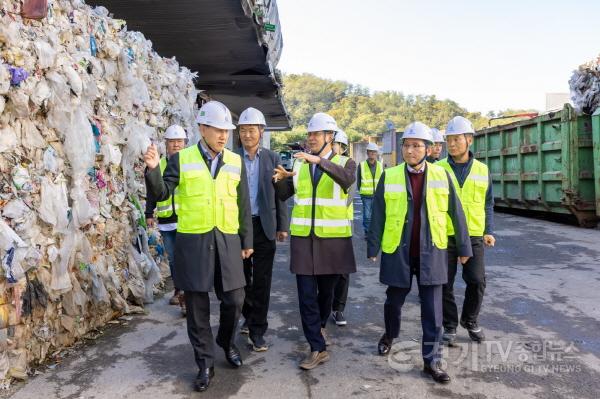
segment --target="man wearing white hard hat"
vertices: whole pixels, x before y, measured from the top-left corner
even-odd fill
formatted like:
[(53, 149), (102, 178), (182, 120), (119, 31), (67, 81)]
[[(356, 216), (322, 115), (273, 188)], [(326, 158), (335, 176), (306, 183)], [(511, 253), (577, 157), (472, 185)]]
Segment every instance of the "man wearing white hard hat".
[[(338, 326), (345, 326), (348, 324), (344, 314), (348, 296), (350, 274), (341, 274), (334, 288), (334, 293), (331, 316), (334, 322)], [(340, 156), (349, 156), (349, 142), (347, 134), (340, 128), (335, 135), (333, 146), (333, 151)], [(353, 199), (356, 191), (356, 183), (353, 183), (348, 192), (348, 211), (349, 219), (353, 221), (354, 215)]]
[(368, 143), (366, 150), (367, 155), (367, 159), (361, 162), (358, 168), (357, 180), (357, 184), (363, 206), (362, 212), (363, 216), (363, 226), (365, 239), (366, 239), (369, 228), (371, 218), (373, 197), (375, 190), (383, 172), (383, 164), (378, 160), (379, 152), (379, 147), (374, 143)]
[(210, 307), (209, 292), (214, 290), (220, 302), (219, 330), (215, 341), (224, 351), (228, 363), (235, 368), (243, 366), (240, 352), (234, 343), (236, 330), (244, 300), (245, 277), (243, 270), (243, 260), (252, 255), (252, 224), (249, 191), (245, 166), (239, 155), (225, 148), (230, 132), (234, 127), (230, 112), (224, 104), (211, 100), (202, 106), (197, 117), (201, 139), (197, 145), (186, 148), (170, 158), (162, 178), (158, 167), (160, 160), (154, 144), (149, 147), (144, 157), (147, 166), (146, 177), (147, 186), (157, 200), (165, 200), (177, 190), (178, 216), (174, 277), (176, 286), (185, 291), (188, 335), (194, 351), (196, 363), (200, 369), (195, 381), (195, 390), (206, 391), (214, 374), (214, 345), (210, 322)]
[[(476, 342), (482, 342), (485, 338), (484, 332), (478, 323), (478, 316), (482, 305), (486, 284), (484, 260), (484, 246), (491, 247), (496, 243), (493, 234), (493, 209), (494, 205), (491, 176), (487, 166), (483, 163), (475, 159), (470, 149), (475, 131), (471, 121), (461, 116), (456, 116), (449, 122), (446, 130), (447, 144), (449, 156), (437, 164), (449, 172), (456, 190), (459, 194), (466, 216), (473, 253), (473, 257), (465, 264), (462, 270), (462, 277), (466, 284), (464, 299), (460, 320), (460, 325), (467, 330), (470, 338)], [(454, 345), (456, 337), (456, 330), (459, 323), (458, 311), (454, 295), (454, 283), (457, 272), (457, 265), (454, 233), (451, 229), (449, 233), (448, 260), (448, 283), (444, 285), (444, 318), (443, 322), (444, 330), (444, 340), (450, 346)]]
[(289, 226), (289, 214), (287, 205), (277, 197), (272, 181), (273, 170), (281, 164), (279, 154), (264, 148), (260, 145), (266, 126), (265, 118), (261, 111), (254, 108), (248, 108), (241, 113), (238, 123), (241, 144), (241, 148), (237, 151), (245, 163), (250, 191), (250, 199), (252, 215), (253, 235), (253, 246), (254, 252), (251, 257), (244, 260), (244, 270), (247, 285), (245, 289), (246, 295), (242, 312), (245, 320), (240, 332), (248, 335), (249, 343), (254, 351), (259, 352), (269, 350), (264, 337), (268, 327), (267, 316), (269, 307), (273, 265), (276, 248), (276, 240), (283, 242), (287, 238)]
[(426, 158), (428, 162), (434, 163), (440, 160), (443, 149), (443, 146), (445, 142), (444, 135), (436, 128), (431, 128), (433, 139), (433, 144), (432, 148), (431, 155)]
[(465, 217), (456, 191), (446, 170), (434, 164), (426, 162), (426, 157), (431, 154), (433, 139), (430, 128), (423, 123), (415, 122), (407, 126), (402, 137), (402, 153), (405, 163), (385, 170), (376, 188), (373, 207), (373, 212), (368, 239), (367, 256), (375, 262), (381, 247), (380, 282), (388, 286), (384, 308), (385, 331), (378, 344), (378, 353), (383, 356), (389, 354), (394, 339), (399, 336), (400, 328), (401, 310), (412, 284), (413, 276), (417, 279), (421, 307), (422, 341), (422, 353), (424, 364), (424, 372), (428, 374), (438, 383), (448, 383), (451, 379), (444, 369), (441, 357), (442, 325), (442, 287), (448, 280), (447, 265), (448, 225), (452, 225), (456, 233), (457, 253), (464, 264), (472, 254)]
[(347, 134), (340, 128), (336, 133), (332, 148), (335, 153), (341, 156), (349, 156), (349, 143)]
[(324, 113), (316, 113), (309, 122), (307, 143), (311, 153), (302, 152), (294, 154), (296, 161), (292, 172), (288, 172), (281, 166), (277, 168), (273, 176), (280, 199), (285, 200), (293, 196), (294, 202), (291, 220), (290, 269), (296, 276), (299, 303), (303, 332), (310, 346), (310, 352), (299, 365), (303, 370), (310, 370), (329, 360), (328, 345), (330, 344), (325, 329), (332, 307), (334, 287), (340, 275), (356, 272), (356, 266), (352, 243), (352, 219), (348, 213), (348, 192), (355, 180), (356, 164), (352, 159), (335, 154), (332, 149), (335, 134), (339, 129), (334, 118)]
[[(147, 225), (153, 227), (155, 223), (154, 214), (155, 208), (158, 219), (158, 229), (161, 235), (168, 260), (172, 278), (173, 278), (174, 258), (175, 243), (177, 224), (177, 202), (176, 204), (177, 193), (166, 200), (157, 202), (151, 196), (147, 196), (145, 213)], [(187, 141), (187, 136), (185, 131), (180, 125), (172, 125), (167, 128), (164, 137), (165, 141), (166, 157), (161, 157), (160, 162), (160, 172), (163, 174), (169, 158), (184, 148)], [(175, 285), (173, 295), (169, 302), (172, 305), (180, 305), (182, 313), (185, 316), (186, 309), (182, 291)]]

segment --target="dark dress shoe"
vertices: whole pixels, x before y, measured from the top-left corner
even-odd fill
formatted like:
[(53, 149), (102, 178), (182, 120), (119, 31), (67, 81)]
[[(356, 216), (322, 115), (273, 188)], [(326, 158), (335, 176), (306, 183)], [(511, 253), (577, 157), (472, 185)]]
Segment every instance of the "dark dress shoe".
[(456, 329), (448, 328), (444, 328), (443, 337), (442, 336), (443, 342), (443, 344), (450, 346), (448, 347), (452, 347), (456, 346), (456, 339), (457, 335), (456, 333)]
[(228, 348), (223, 348), (225, 353), (226, 358), (229, 364), (236, 368), (240, 368), (243, 364), (240, 352), (238, 348), (234, 345), (232, 345)]
[(425, 364), (423, 369), (424, 373), (429, 374), (435, 382), (445, 384), (450, 382), (450, 376), (443, 370), (438, 362), (434, 362), (431, 364)]
[(199, 392), (203, 392), (207, 390), (210, 384), (210, 380), (214, 377), (214, 368), (210, 367), (199, 371), (195, 381), (195, 390)]
[(391, 340), (387, 337), (385, 333), (384, 333), (378, 343), (378, 351), (379, 355), (383, 356), (387, 355), (390, 351), (392, 344), (392, 340)]
[(479, 327), (477, 322), (465, 322), (461, 320), (460, 324), (463, 328), (467, 329), (469, 336), (473, 341), (479, 343), (484, 341), (485, 339), (485, 335), (481, 327)]
[(223, 345), (217, 337), (216, 341), (217, 345), (221, 347), (224, 350), (225, 356), (229, 364), (235, 368), (240, 368), (243, 364), (240, 352), (238, 348), (233, 343), (229, 346)]

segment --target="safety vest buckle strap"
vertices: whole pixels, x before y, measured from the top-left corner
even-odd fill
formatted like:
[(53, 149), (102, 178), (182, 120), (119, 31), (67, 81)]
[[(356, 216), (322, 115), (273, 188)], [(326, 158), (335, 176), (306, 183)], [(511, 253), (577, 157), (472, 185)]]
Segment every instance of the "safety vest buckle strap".
[[(332, 199), (326, 198), (315, 198), (314, 205), (319, 206), (336, 206), (347, 207), (347, 199), (340, 199), (336, 198)], [(305, 198), (303, 199), (295, 198), (294, 203), (295, 205), (304, 206), (312, 206), (313, 202), (312, 198)]]
[(306, 206), (312, 206), (313, 204), (312, 198), (305, 198), (301, 199), (296, 196), (294, 196), (294, 203), (295, 205)]
[(188, 172), (194, 170), (198, 170), (200, 171), (204, 169), (205, 165), (201, 163), (183, 163), (185, 164), (181, 165), (181, 171), (184, 172)]
[(220, 170), (221, 172), (225, 172), (237, 175), (241, 175), (241, 168), (235, 165), (225, 164), (227, 165), (223, 165)]
[(291, 225), (297, 225), (306, 226), (310, 226), (311, 224), (311, 219), (309, 218), (302, 218), (292, 217), (291, 221)]
[(157, 208), (157, 212), (161, 212), (168, 211), (172, 209), (172, 205), (170, 204), (168, 205), (162, 206), (158, 206)]
[(405, 185), (401, 184), (385, 184), (385, 192), (400, 192), (398, 193), (406, 192), (406, 189)]
[(435, 189), (441, 189), (443, 188), (448, 189), (449, 187), (448, 181), (440, 180), (430, 180), (427, 182), (427, 186), (430, 188)]
[(336, 198), (332, 199), (324, 198), (316, 198), (314, 203), (318, 206), (337, 206), (346, 207), (347, 205), (347, 200), (345, 199), (340, 199)]
[(468, 178), (474, 181), (485, 182), (486, 184), (489, 180), (488, 176), (478, 175), (469, 175), (469, 177)]
[[(350, 220), (346, 219), (338, 219), (340, 220), (332, 219), (314, 219), (314, 227), (350, 227)], [(309, 226), (312, 224), (312, 220), (309, 218), (295, 218), (295, 217), (291, 219), (291, 224), (294, 225), (305, 226)]]
[(314, 222), (315, 227), (346, 227), (350, 226), (350, 221), (347, 219), (332, 220), (330, 219), (315, 219)]

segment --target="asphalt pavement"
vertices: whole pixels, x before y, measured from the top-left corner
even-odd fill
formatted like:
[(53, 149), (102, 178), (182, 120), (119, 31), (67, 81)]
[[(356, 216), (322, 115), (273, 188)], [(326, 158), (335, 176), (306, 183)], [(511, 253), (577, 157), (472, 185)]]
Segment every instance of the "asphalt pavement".
[[(458, 347), (445, 349), (445, 359), (452, 382), (447, 385), (436, 384), (421, 372), (420, 345), (421, 333), (419, 303), (415, 285), (403, 309), (401, 332), (390, 357), (377, 356), (377, 342), (383, 331), (383, 305), (386, 288), (378, 282), (378, 264), (366, 260), (365, 241), (359, 232), (354, 239), (355, 254), (358, 261), (358, 272), (352, 276), (346, 315), (349, 325), (340, 328), (330, 323), (327, 329), (334, 342), (330, 348), (331, 360), (309, 372), (300, 370), (297, 365), (308, 349), (301, 329), (294, 276), (289, 272), (288, 243), (278, 243), (273, 278), (269, 330), (266, 337), (271, 349), (262, 353), (251, 353), (242, 334), (236, 339), (244, 358), (244, 366), (239, 370), (230, 369), (219, 347), (215, 368), (216, 375), (209, 390), (203, 394), (193, 392), (193, 381), (197, 372), (183, 319), (177, 307), (168, 305), (168, 295), (148, 307), (148, 313), (108, 327), (99, 338), (75, 350), (58, 364), (51, 364), (25, 383), (16, 384), (7, 394), (16, 399), (46, 398), (219, 398), (337, 398), (358, 397), (381, 398), (598, 398), (600, 390), (600, 231), (505, 214), (496, 213), (496, 247), (486, 251), (487, 289), (480, 321), (488, 340), (481, 344), (471, 343), (465, 330), (458, 328)], [(213, 295), (212, 322), (215, 333), (218, 321), (218, 304)], [(456, 285), (460, 310), (464, 285), (459, 276)], [(360, 209), (357, 205), (355, 225), (360, 233)]]

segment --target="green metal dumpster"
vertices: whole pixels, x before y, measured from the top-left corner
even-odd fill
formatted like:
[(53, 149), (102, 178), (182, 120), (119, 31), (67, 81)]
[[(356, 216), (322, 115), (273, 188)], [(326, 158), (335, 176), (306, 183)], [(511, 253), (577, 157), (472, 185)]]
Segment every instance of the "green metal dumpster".
[(476, 158), (487, 164), (492, 175), (494, 195), (497, 207), (547, 212), (574, 215), (581, 226), (590, 227), (596, 226), (600, 212), (600, 111), (593, 115), (577, 115), (570, 105), (566, 104), (561, 111), (551, 112), (532, 119), (484, 129), (475, 134), (473, 150)]
[(596, 214), (600, 220), (600, 107), (595, 112), (592, 117), (592, 128), (593, 154), (594, 176), (595, 198)]

